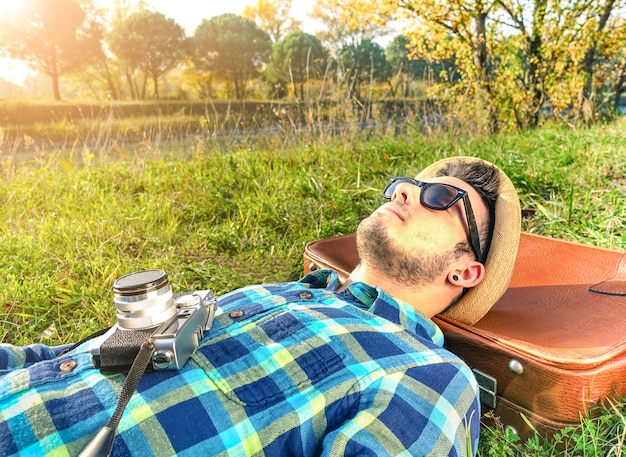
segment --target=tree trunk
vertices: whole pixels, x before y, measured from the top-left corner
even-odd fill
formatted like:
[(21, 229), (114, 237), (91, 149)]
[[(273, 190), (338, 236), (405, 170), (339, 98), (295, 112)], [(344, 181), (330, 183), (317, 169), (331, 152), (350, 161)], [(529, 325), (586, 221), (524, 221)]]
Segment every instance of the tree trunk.
[(153, 98), (155, 99), (159, 99), (159, 95), (158, 76), (155, 71), (152, 75), (153, 77), (153, 83), (154, 87)]
[[(583, 114), (584, 110), (584, 103), (592, 103), (594, 82), (594, 67), (596, 56), (597, 46), (599, 38), (597, 35), (586, 51), (582, 64), (585, 80), (577, 109), (577, 118), (584, 118)], [(605, 4), (601, 15), (598, 21), (598, 26), (596, 31), (598, 35), (602, 33), (607, 24), (614, 6), (615, 0), (607, 0)]]
[(493, 100), (493, 96), (490, 83), (488, 63), (488, 53), (486, 39), (486, 30), (487, 12), (482, 12), (477, 14), (475, 19), (476, 29), (476, 35), (477, 39), (474, 50), (474, 56), (475, 64), (478, 70), (479, 85), (486, 97), (487, 107), (491, 134), (499, 132), (499, 112)]
[(146, 98), (147, 83), (148, 79), (148, 75), (145, 73), (143, 73), (143, 78), (141, 90), (141, 97), (140, 95), (141, 100), (145, 100)]
[(105, 76), (108, 89), (108, 98), (112, 99), (113, 100), (118, 100), (119, 96), (114, 82), (111, 75), (108, 63), (107, 64), (106, 59), (104, 62)]
[(626, 61), (622, 66), (621, 73), (615, 85), (614, 108), (617, 109), (623, 92), (626, 87)]
[(546, 11), (547, 0), (535, 0), (534, 5), (535, 5), (532, 31), (529, 42), (527, 61), (528, 63), (528, 68), (526, 77), (527, 81), (527, 87), (531, 98), (530, 107), (523, 117), (527, 127), (534, 129), (539, 125), (539, 114), (543, 104), (544, 99), (543, 94), (543, 79), (541, 72), (540, 64), (543, 60), (541, 48), (543, 43), (542, 36)]
[(233, 81), (234, 85), (235, 97), (236, 100), (240, 100), (242, 98), (240, 84), (240, 76), (238, 71), (233, 72)]
[(54, 99), (58, 101), (62, 100), (61, 99), (59, 87), (59, 76), (57, 72), (53, 71), (50, 76), (51, 76), (52, 84)]
[(137, 98), (137, 94), (133, 83), (133, 79), (129, 68), (127, 68), (126, 71), (126, 78), (130, 91), (131, 98), (132, 100), (136, 100)]

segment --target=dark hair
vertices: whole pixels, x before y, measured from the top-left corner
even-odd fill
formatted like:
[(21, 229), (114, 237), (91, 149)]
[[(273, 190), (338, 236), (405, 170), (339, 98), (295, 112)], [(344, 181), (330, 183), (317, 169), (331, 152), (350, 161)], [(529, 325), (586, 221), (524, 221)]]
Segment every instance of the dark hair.
[(499, 194), (500, 182), (500, 175), (498, 169), (494, 166), (485, 162), (475, 161), (466, 162), (464, 161), (449, 161), (443, 168), (438, 171), (437, 176), (448, 176), (460, 179), (473, 187), (481, 197), (488, 209), (489, 216), (487, 221), (480, 226), (479, 230), (481, 241), (481, 250), (485, 253), (484, 258), (486, 259), (493, 231), (493, 227), (495, 222), (495, 205)]

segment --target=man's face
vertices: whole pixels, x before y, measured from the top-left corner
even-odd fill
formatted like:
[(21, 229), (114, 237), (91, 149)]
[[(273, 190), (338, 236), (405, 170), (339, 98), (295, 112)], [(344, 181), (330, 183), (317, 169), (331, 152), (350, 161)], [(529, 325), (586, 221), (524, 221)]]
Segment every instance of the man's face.
[[(362, 260), (380, 272), (408, 286), (420, 286), (431, 282), (446, 272), (451, 263), (459, 258), (459, 254), (454, 252), (458, 244), (467, 244), (469, 229), (462, 200), (458, 201), (446, 210), (436, 210), (425, 207), (420, 202), (421, 188), (413, 184), (404, 182), (397, 185), (389, 202), (384, 204), (360, 224), (357, 230), (357, 239), (359, 254)], [(474, 189), (462, 180), (451, 177), (440, 177), (426, 180), (430, 182), (441, 182), (461, 188), (468, 192), (478, 227), (482, 227), (488, 216), (487, 207)], [(473, 256), (470, 250), (466, 255), (472, 260)]]

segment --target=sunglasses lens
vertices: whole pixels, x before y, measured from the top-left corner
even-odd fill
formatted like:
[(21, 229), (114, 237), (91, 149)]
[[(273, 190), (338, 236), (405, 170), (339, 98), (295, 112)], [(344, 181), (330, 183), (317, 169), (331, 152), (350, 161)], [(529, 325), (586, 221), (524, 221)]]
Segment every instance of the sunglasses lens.
[(444, 185), (433, 184), (422, 190), (422, 202), (433, 209), (446, 209), (457, 199), (458, 193), (455, 189)]

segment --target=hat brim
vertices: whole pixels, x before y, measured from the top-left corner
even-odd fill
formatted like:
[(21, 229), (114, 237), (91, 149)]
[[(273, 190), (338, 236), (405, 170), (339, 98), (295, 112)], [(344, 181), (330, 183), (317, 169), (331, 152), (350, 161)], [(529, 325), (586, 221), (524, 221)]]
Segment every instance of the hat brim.
[(482, 281), (478, 285), (471, 289), (458, 301), (440, 314), (471, 326), (483, 317), (506, 291), (512, 275), (520, 238), (521, 224), (521, 214), (518, 196), (513, 184), (506, 174), (492, 163), (473, 157), (459, 156), (440, 160), (421, 171), (417, 177), (418, 179), (431, 178), (438, 176), (439, 171), (451, 162), (467, 162), (478, 161), (494, 167), (500, 175), (500, 187), (495, 206), (495, 222), (490, 246), (485, 263), (485, 274)]

